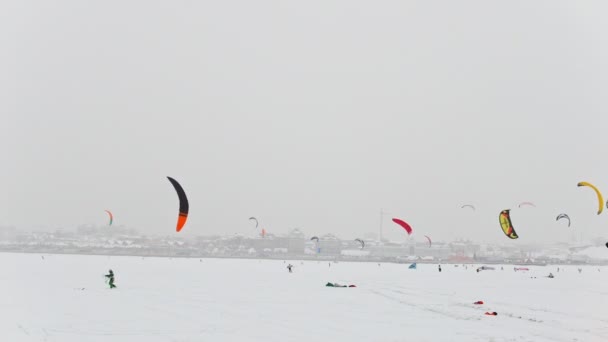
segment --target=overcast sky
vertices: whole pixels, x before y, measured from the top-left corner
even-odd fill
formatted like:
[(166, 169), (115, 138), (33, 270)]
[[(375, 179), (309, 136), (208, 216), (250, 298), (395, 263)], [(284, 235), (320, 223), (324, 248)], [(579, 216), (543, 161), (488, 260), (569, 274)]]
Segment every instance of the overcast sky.
[[(174, 234), (179, 200), (165, 176), (172, 176), (182, 184), (190, 200), (190, 217), (181, 235), (255, 233), (248, 218), (255, 215), (267, 231), (282, 234), (298, 226), (309, 236), (333, 233), (347, 239), (378, 232), (381, 208), (388, 212), (384, 220), (384, 237), (403, 242), (406, 235), (389, 220), (398, 216), (413, 225), (415, 239), (449, 240), (460, 237), (513, 244), (540, 241), (568, 241), (578, 232), (587, 237), (608, 236), (608, 212), (598, 216), (594, 191), (575, 186), (582, 179), (594, 183), (608, 195), (608, 3), (601, 1), (362, 1), (358, 0), (312, 1), (39, 1), (8, 0), (0, 2), (0, 189), (0, 224), (26, 229), (74, 228), (80, 224), (106, 224), (105, 208), (114, 211), (115, 222), (144, 232)], [(508, 241), (498, 226), (498, 213), (510, 207), (519, 241)], [(563, 211), (572, 217), (572, 228), (554, 218)], [(538, 207), (517, 209), (521, 201), (533, 201)], [(459, 206), (469, 203), (478, 207), (475, 212)]]

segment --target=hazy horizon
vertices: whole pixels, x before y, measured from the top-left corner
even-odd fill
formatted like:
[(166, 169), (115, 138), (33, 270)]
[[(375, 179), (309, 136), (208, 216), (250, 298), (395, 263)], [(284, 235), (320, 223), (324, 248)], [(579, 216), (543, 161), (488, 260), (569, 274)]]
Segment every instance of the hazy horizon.
[[(249, 234), (253, 228), (248, 218), (254, 215), (268, 232), (281, 234), (298, 227), (312, 236), (332, 233), (348, 239), (378, 232), (381, 208), (388, 213), (383, 220), (383, 236), (391, 240), (407, 239), (407, 235), (389, 220), (396, 216), (412, 224), (416, 240), (428, 235), (437, 240), (467, 238), (511, 244), (568, 241), (576, 234), (585, 238), (608, 237), (608, 213), (597, 215), (597, 199), (592, 189), (576, 187), (578, 181), (589, 181), (608, 194), (608, 160), (603, 155), (608, 130), (606, 86), (608, 82), (606, 2), (444, 1), (267, 1), (183, 2), (133, 1), (90, 3), (62, 0), (54, 3), (11, 1), (0, 3), (0, 70), (4, 76), (0, 80), (0, 144), (2, 148), (0, 226), (49, 229), (107, 222), (106, 208), (114, 212), (114, 224), (135, 228), (143, 233), (192, 235)], [(174, 233), (179, 201), (166, 175), (180, 181), (190, 200), (190, 216), (182, 232)], [(498, 226), (498, 213), (510, 207), (519, 240), (508, 240)], [(569, 213), (573, 226), (554, 220), (559, 213)], [(523, 201), (532, 201), (537, 207), (516, 208)], [(476, 205), (476, 211), (460, 208), (464, 204)]]

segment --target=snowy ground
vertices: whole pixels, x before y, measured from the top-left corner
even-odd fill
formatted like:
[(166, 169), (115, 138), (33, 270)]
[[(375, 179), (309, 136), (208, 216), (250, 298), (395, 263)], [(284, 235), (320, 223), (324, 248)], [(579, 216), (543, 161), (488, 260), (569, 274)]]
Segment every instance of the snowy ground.
[[(294, 273), (289, 274), (283, 261), (210, 259), (185, 259), (59, 255), (6, 254), (0, 254), (0, 289), (0, 335), (3, 341), (113, 341), (146, 342), (169, 341), (536, 341), (608, 341), (608, 268), (586, 266), (580, 274), (575, 267), (543, 267), (531, 267), (530, 272), (514, 272), (512, 266), (476, 273), (474, 267), (443, 265), (443, 273), (438, 273), (436, 265), (418, 265), (418, 270), (410, 270), (404, 264), (341, 263), (288, 261), (295, 265)], [(118, 288), (109, 291), (102, 276), (110, 267), (115, 271)], [(357, 288), (325, 288), (328, 281), (346, 284), (357, 284)], [(497, 311), (499, 316), (485, 316), (484, 311)], [(486, 304), (480, 307), (471, 304), (482, 299)], [(557, 275), (553, 280), (545, 277), (550, 271)]]

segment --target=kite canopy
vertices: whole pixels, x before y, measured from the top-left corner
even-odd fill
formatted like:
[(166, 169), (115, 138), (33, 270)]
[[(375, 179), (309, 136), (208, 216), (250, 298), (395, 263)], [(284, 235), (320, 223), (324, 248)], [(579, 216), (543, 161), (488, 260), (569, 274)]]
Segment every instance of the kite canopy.
[(500, 212), (499, 219), (500, 225), (503, 231), (506, 236), (512, 239), (517, 239), (518, 237), (513, 227), (510, 216), (510, 209), (507, 209)]
[(412, 229), (410, 225), (404, 221), (400, 219), (396, 218), (393, 218), (392, 221), (400, 226), (404, 229), (405, 229), (408, 235), (411, 235), (412, 231)]
[(568, 227), (570, 227), (571, 223), (571, 221), (568, 215), (564, 213), (561, 214), (560, 214), (556, 217), (556, 221), (559, 221), (561, 219), (567, 219), (568, 221)]
[(113, 214), (108, 210), (104, 210), (107, 214), (108, 212), (109, 218), (110, 220), (108, 225), (111, 226), (113, 222)]
[(476, 209), (473, 205), (469, 204), (464, 204), (466, 205), (462, 205), (461, 208), (469, 208), (473, 210), (474, 212)]
[(314, 236), (310, 238), (311, 241), (314, 240), (318, 243), (319, 242), (319, 238), (316, 236)]
[(177, 193), (179, 200), (179, 212), (178, 219), (176, 227), (176, 232), (180, 232), (186, 222), (188, 215), (189, 209), (189, 205), (188, 200), (184, 191), (181, 185), (174, 179), (170, 177), (167, 177), (175, 189)]
[(523, 206), (529, 206), (536, 207), (536, 205), (534, 203), (530, 202), (523, 202), (519, 204), (518, 207), (521, 208)]
[(602, 213), (604, 204), (603, 196), (602, 195), (598, 188), (597, 188), (593, 185), (587, 182), (580, 182), (576, 185), (579, 187), (583, 186), (587, 186), (593, 189), (595, 192), (596, 193), (599, 205), (598, 208), (598, 215)]
[(250, 217), (249, 220), (254, 220), (255, 222), (255, 226), (256, 230), (258, 228), (258, 224), (259, 224), (257, 219), (254, 217)]
[(353, 240), (359, 242), (361, 245), (361, 249), (363, 249), (365, 245), (365, 243), (362, 239), (356, 238), (358, 239)]
[(423, 236), (428, 240), (429, 244), (429, 249), (432, 245), (432, 242), (430, 238), (431, 237), (429, 237), (425, 235)]

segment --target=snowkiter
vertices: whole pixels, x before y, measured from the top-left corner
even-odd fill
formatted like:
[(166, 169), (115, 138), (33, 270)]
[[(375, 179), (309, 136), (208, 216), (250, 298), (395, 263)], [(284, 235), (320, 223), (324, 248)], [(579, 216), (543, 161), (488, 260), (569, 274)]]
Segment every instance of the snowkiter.
[(438, 271), (441, 272), (442, 271), (441, 266), (440, 264), (438, 267)]
[(113, 271), (110, 268), (109, 272), (105, 277), (109, 279), (109, 281), (108, 283), (111, 289), (116, 287), (114, 283), (115, 279)]
[(289, 271), (289, 273), (292, 273), (292, 269), (293, 265), (289, 264), (287, 267)]

